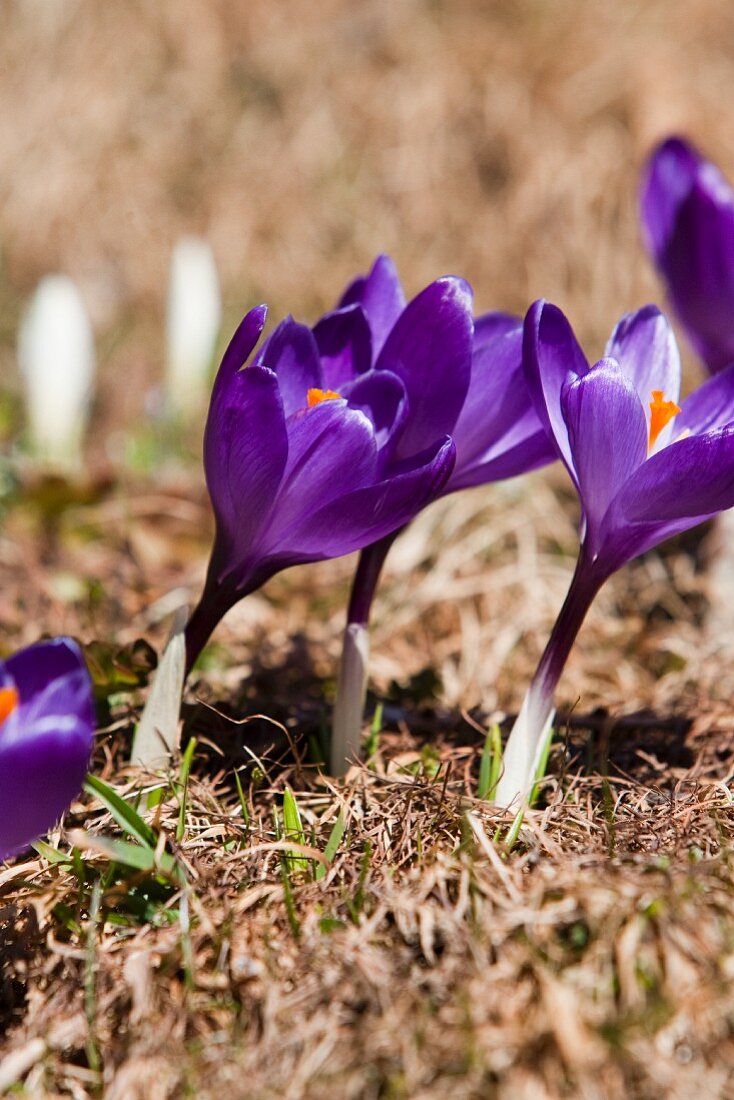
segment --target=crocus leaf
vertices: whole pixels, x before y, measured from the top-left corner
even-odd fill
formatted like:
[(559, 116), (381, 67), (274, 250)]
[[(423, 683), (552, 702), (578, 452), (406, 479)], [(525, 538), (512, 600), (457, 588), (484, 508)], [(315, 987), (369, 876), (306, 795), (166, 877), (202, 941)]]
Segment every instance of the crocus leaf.
[(89, 774), (85, 780), (84, 787), (86, 792), (98, 798), (121, 828), (141, 844), (150, 848), (155, 848), (157, 841), (157, 837), (154, 831), (137, 812), (132, 805), (113, 788), (93, 774)]
[(131, 756), (131, 762), (149, 770), (154, 770), (165, 766), (179, 747), (180, 716), (186, 661), (185, 628), (189, 610), (183, 606), (176, 614), (169, 640), (158, 668), (152, 688), (136, 729)]

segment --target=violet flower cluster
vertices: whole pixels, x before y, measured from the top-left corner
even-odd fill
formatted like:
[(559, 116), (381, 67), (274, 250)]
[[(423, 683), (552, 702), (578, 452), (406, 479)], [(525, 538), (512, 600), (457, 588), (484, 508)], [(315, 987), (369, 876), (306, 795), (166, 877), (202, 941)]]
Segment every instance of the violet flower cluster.
[(646, 239), (668, 286), (676, 314), (716, 376), (683, 401), (680, 397), (680, 361), (674, 337), (665, 317), (652, 305), (621, 318), (601, 360), (590, 365), (560, 309), (539, 300), (524, 320), (498, 312), (473, 318), (471, 289), (460, 278), (439, 278), (408, 304), (393, 264), (386, 255), (348, 286), (336, 308), (309, 328), (288, 318), (255, 350), (265, 319), (264, 306), (247, 315), (225, 355), (213, 391), (205, 435), (205, 471), (216, 518), (216, 535), (204, 592), (186, 630), (189, 668), (220, 618), (237, 600), (289, 565), (361, 551), (349, 603), (331, 752), (331, 769), (339, 775), (358, 754), (367, 671), (369, 615), (380, 572), (393, 541), (422, 508), (443, 494), (528, 472), (559, 457), (565, 465), (582, 502), (580, 555), (570, 590), (508, 743), (496, 799), (506, 805), (527, 797), (552, 715), (554, 690), (583, 618), (601, 584), (626, 562), (663, 540), (734, 505), (734, 366), (728, 365), (734, 334), (727, 325), (734, 285), (734, 200), (719, 174), (678, 139), (657, 149), (648, 167), (641, 198)]
[[(507, 743), (495, 799), (501, 806), (523, 805), (533, 784), (552, 721), (555, 689), (584, 617), (602, 584), (627, 562), (665, 540), (734, 506), (734, 191), (716, 168), (681, 138), (670, 138), (653, 151), (645, 170), (640, 199), (643, 236), (682, 329), (712, 376), (683, 399), (679, 352), (669, 322), (652, 304), (621, 317), (600, 360), (589, 362), (561, 309), (540, 299), (523, 320), (497, 311), (474, 317), (472, 291), (464, 279), (441, 277), (407, 302), (393, 263), (386, 255), (349, 285), (336, 307), (310, 328), (288, 316), (262, 341), (266, 307), (253, 308), (244, 318), (225, 353), (214, 384), (204, 437), (204, 470), (217, 523), (204, 592), (185, 629), (189, 670), (220, 619), (237, 601), (289, 566), (360, 552), (349, 603), (331, 754), (331, 769), (339, 775), (358, 754), (367, 671), (369, 616), (383, 564), (394, 540), (422, 509), (442, 495), (522, 474), (560, 458), (578, 494), (581, 510), (579, 554), (571, 585)], [(71, 639), (59, 638), (21, 651), (0, 664), (0, 796), (5, 811), (0, 829), (0, 860), (16, 854), (56, 822), (80, 789), (88, 765), (95, 726), (92, 687), (82, 653)]]
[(373, 365), (370, 335), (361, 306), (347, 307), (325, 319), (313, 332), (289, 317), (276, 328), (246, 369), (241, 369), (253, 351), (265, 324), (264, 306), (248, 313), (226, 351), (216, 379), (205, 430), (204, 459), (207, 483), (216, 519), (216, 536), (203, 595), (186, 629), (187, 659), (190, 667), (222, 615), (236, 602), (287, 566), (345, 555), (387, 535), (406, 523), (440, 491), (454, 467), (456, 447), (448, 432), (454, 398), (449, 391), (442, 406), (420, 399), (420, 383), (440, 366), (449, 378), (468, 375), (472, 333), (470, 290), (462, 280), (446, 278), (432, 284), (402, 310)]
[(207, 482), (216, 518), (216, 536), (203, 595), (186, 628), (189, 668), (222, 615), (236, 602), (285, 567), (363, 550), (352, 591), (334, 726), (331, 768), (339, 774), (358, 752), (366, 674), (366, 625), (380, 570), (393, 539), (423, 507), (443, 493), (523, 473), (551, 460), (555, 454), (526, 391), (522, 371), (522, 323), (500, 312), (473, 319), (471, 289), (463, 280), (449, 276), (433, 282), (408, 304), (391, 260), (381, 255), (368, 275), (350, 284), (337, 307), (310, 329), (288, 317), (264, 342), (247, 367), (265, 322), (264, 306), (247, 315), (226, 352), (215, 383), (205, 432), (204, 457)]

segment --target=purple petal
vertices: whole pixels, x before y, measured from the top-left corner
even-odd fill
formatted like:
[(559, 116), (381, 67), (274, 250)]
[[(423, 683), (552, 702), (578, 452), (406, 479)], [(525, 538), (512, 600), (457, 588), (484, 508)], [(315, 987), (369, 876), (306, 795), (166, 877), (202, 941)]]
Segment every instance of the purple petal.
[(675, 227), (660, 265), (675, 309), (692, 343), (711, 371), (720, 370), (734, 361), (734, 326), (731, 319), (734, 314), (734, 194), (712, 164), (702, 166), (692, 190), (681, 205)]
[(314, 327), (313, 331), (321, 361), (321, 366), (324, 388), (340, 391), (345, 384), (370, 369), (372, 362), (372, 338), (367, 318), (361, 306), (357, 304), (338, 309), (324, 316)]
[(703, 159), (693, 147), (678, 139), (672, 139), (661, 146), (651, 157), (642, 188), (641, 211), (646, 244), (666, 282), (672, 304), (691, 342), (712, 372), (722, 369), (734, 360), (734, 326), (731, 321), (734, 310), (734, 191), (714, 164)]
[(372, 336), (372, 347), (373, 363), (377, 359), (388, 335), (405, 307), (406, 301), (394, 263), (390, 257), (384, 254), (377, 257), (369, 275), (357, 278), (347, 289), (340, 302), (340, 307), (359, 303), (367, 317)]
[(585, 357), (566, 318), (560, 309), (540, 299), (531, 306), (525, 318), (523, 340), (523, 367), (527, 386), (541, 423), (547, 431), (575, 484), (578, 484), (561, 404), (561, 394), (565, 385), (586, 374), (589, 368)]
[(601, 360), (584, 376), (566, 385), (562, 393), (562, 403), (586, 526), (583, 540), (592, 556), (598, 549), (598, 533), (609, 504), (623, 485), (646, 459), (648, 430), (644, 411), (634, 385), (614, 360)]
[(457, 450), (457, 461), (446, 491), (451, 491), (517, 475), (553, 460), (557, 455), (540, 422), (526, 385), (522, 362), (522, 322), (503, 314), (491, 314), (479, 319), (480, 336), (475, 335), (471, 382), (466, 401), (453, 432)]
[(674, 420), (673, 436), (677, 436), (687, 430), (694, 434), (700, 434), (711, 429), (725, 426), (734, 420), (734, 364), (705, 381), (699, 388), (683, 400), (681, 408), (681, 412)]
[(399, 378), (390, 372), (373, 370), (363, 375), (354, 382), (344, 387), (343, 396), (347, 399), (349, 407), (359, 409), (369, 417), (373, 424), (377, 445), (384, 463), (392, 453), (396, 442), (408, 416), (408, 405), (405, 387)]
[(650, 156), (643, 176), (640, 195), (640, 208), (643, 232), (648, 250), (658, 263), (662, 262), (671, 235), (674, 229), (680, 206), (692, 187), (702, 159), (694, 147), (682, 139), (673, 137), (660, 144)]
[[(80, 646), (71, 638), (60, 637), (33, 645), (15, 653), (2, 664), (13, 679), (19, 692), (21, 703), (28, 706), (45, 690), (58, 683), (62, 685), (66, 678), (81, 672), (84, 680), (88, 684), (87, 668)], [(75, 704), (73, 710), (85, 720), (93, 724), (95, 716), (91, 698), (86, 694), (80, 704), (80, 710)]]
[(60, 718), (49, 722), (46, 730), (38, 728), (27, 742), (15, 740), (8, 746), (0, 745), (0, 797), (3, 805), (4, 819), (0, 829), (0, 859), (4, 860), (21, 851), (55, 825), (81, 789), (88, 766), (90, 754), (89, 728), (74, 719)]
[[(624, 373), (634, 384), (643, 407), (647, 412), (653, 390), (662, 390), (665, 399), (677, 402), (680, 394), (680, 358), (676, 341), (668, 321), (656, 306), (648, 305), (637, 311), (625, 314), (617, 324), (607, 344), (605, 355), (616, 360), (620, 365)], [(661, 443), (666, 442), (662, 432), (660, 438)], [(667, 435), (670, 429), (663, 429)]]
[(301, 537), (308, 537), (312, 515), (330, 501), (373, 481), (378, 469), (377, 447), (373, 425), (369, 417), (357, 409), (350, 408), (344, 399), (324, 401), (303, 413), (296, 414), (288, 423), (288, 462), (268, 528), (263, 534), (260, 550), (263, 555), (273, 556), (284, 549), (299, 550)]
[(613, 569), (671, 536), (681, 532), (734, 505), (734, 426), (714, 430), (698, 436), (690, 436), (669, 445), (642, 464), (620, 490), (610, 506), (602, 528), (603, 557)]
[(452, 434), (457, 447), (457, 458), (452, 484), (468, 466), (488, 458), (490, 450), (495, 452), (499, 441), (509, 435), (508, 446), (512, 447), (518, 440), (511, 435), (518, 423), (527, 421), (522, 432), (523, 437), (533, 433), (541, 427), (525, 382), (522, 364), (522, 325), (515, 320), (514, 327), (492, 338), (488, 338), (473, 352), (471, 381), (466, 399)]
[(406, 464), (401, 472), (381, 482), (353, 489), (325, 504), (311, 516), (308, 526), (298, 532), (298, 549), (313, 559), (339, 556), (364, 548), (406, 525), (429, 503), (440, 494), (450, 475), (455, 455), (453, 440), (446, 438)]
[(509, 334), (519, 328), (522, 332), (522, 319), (512, 315), (500, 312), (490, 312), (475, 318), (473, 347), (475, 353), (485, 345), (499, 337)]
[(255, 363), (268, 368), (276, 374), (286, 417), (300, 408), (306, 408), (308, 390), (312, 388), (322, 388), (323, 384), (318, 351), (314, 335), (307, 326), (296, 323), (291, 316), (277, 326), (258, 353)]
[(216, 400), (221, 389), (226, 389), (232, 376), (243, 366), (249, 357), (258, 341), (263, 329), (267, 315), (267, 306), (260, 305), (247, 313), (236, 330), (223, 356), (214, 384), (212, 393), (211, 404)]
[(252, 365), (230, 377), (227, 385), (219, 387), (217, 400), (212, 400), (204, 436), (204, 461), (207, 484), (217, 521), (217, 545), (215, 551), (215, 570), (219, 579), (239, 566), (253, 545), (270, 511), (284, 472), (288, 455), (288, 439), (282, 400), (276, 375), (265, 367)]
[(0, 822), (0, 859), (5, 859), (22, 850), (56, 823), (81, 788), (89, 762), (95, 725), (91, 680), (79, 647), (70, 639), (57, 639), (27, 648), (10, 658), (5, 667), (14, 680), (20, 696), (20, 705), (0, 727), (0, 802), (4, 810)]
[[(514, 431), (491, 447), (482, 455), (460, 469), (456, 468), (446, 487), (447, 493), (511, 478), (528, 473), (557, 459), (557, 454), (544, 429), (537, 430), (537, 419), (534, 415), (517, 424)], [(535, 431), (530, 426), (532, 422), (535, 426)]]
[(447, 276), (431, 284), (407, 305), (390, 334), (376, 364), (377, 368), (390, 370), (401, 378), (407, 390), (410, 412), (409, 422), (398, 446), (398, 456), (405, 458), (423, 451), (437, 440), (452, 432), (465, 401), (470, 381), (473, 326), (471, 289), (465, 281)]

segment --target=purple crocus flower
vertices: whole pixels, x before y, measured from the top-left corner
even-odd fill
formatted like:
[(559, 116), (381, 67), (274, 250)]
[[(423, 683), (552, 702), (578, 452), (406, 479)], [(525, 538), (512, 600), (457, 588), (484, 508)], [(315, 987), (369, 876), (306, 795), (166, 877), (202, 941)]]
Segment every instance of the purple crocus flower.
[(715, 165), (704, 159), (690, 143), (674, 136), (660, 144), (652, 153), (646, 166), (641, 189), (641, 219), (646, 246), (666, 284), (671, 303), (691, 343), (712, 374), (734, 362), (734, 191)]
[[(248, 312), (226, 351), (214, 385), (204, 439), (205, 475), (216, 518), (216, 534), (204, 593), (186, 628), (187, 658), (189, 668), (219, 620), (233, 604), (287, 566), (345, 555), (385, 536), (406, 523), (441, 490), (454, 464), (455, 448), (446, 427), (446, 418), (424, 402), (416, 413), (423, 428), (419, 445), (406, 444), (414, 392), (396, 371), (371, 368), (371, 359), (364, 351), (368, 335), (362, 310), (345, 310), (313, 331), (289, 318), (274, 330), (249, 367), (240, 369), (254, 350), (265, 321), (265, 306)], [(407, 378), (421, 378), (434, 355), (439, 355), (459, 377), (464, 372), (471, 339), (471, 303), (466, 284), (456, 279), (436, 281), (406, 308), (390, 356), (399, 357)]]
[[(456, 463), (441, 491), (441, 495), (524, 473), (554, 459), (556, 455), (529, 397), (522, 369), (522, 321), (504, 313), (489, 313), (472, 323), (467, 311), (463, 318), (461, 355), (450, 356), (435, 340), (418, 363), (411, 355), (411, 315), (431, 287), (406, 307), (405, 298), (393, 263), (388, 256), (379, 256), (369, 274), (358, 278), (349, 286), (336, 310), (319, 321), (314, 330), (322, 356), (332, 355), (343, 371), (346, 363), (350, 375), (361, 370), (388, 371), (402, 380), (408, 395), (408, 412), (399, 447), (404, 458), (425, 448), (436, 431), (450, 433), (456, 445)], [(331, 760), (332, 773), (341, 774), (358, 752), (365, 689), (370, 609), (385, 559), (400, 527), (362, 550), (351, 594), (333, 726)]]
[(503, 773), (495, 796), (498, 803), (506, 806), (528, 795), (552, 718), (554, 690), (587, 610), (604, 581), (622, 565), (665, 540), (734, 505), (734, 366), (721, 371), (679, 404), (680, 362), (676, 342), (666, 319), (654, 305), (623, 316), (610, 338), (604, 358), (590, 367), (564, 314), (556, 307), (540, 300), (531, 307), (525, 321), (523, 361), (534, 404), (578, 492), (582, 508), (580, 553), (571, 585), (506, 747)]
[(0, 802), (3, 812), (0, 821), (0, 859), (6, 859), (21, 851), (56, 823), (80, 790), (86, 773), (92, 748), (95, 719), (91, 680), (79, 646), (68, 637), (34, 644), (0, 663)]

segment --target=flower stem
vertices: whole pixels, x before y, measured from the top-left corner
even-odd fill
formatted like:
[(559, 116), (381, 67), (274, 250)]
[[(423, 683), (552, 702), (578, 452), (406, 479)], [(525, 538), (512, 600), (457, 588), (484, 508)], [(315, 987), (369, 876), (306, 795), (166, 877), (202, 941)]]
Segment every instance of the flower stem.
[(503, 770), (495, 794), (495, 804), (506, 807), (513, 805), (517, 808), (525, 802), (533, 785), (545, 742), (549, 734), (554, 711), (552, 698), (575, 640), (589, 608), (606, 577), (594, 564), (586, 559), (582, 548), (568, 592), (508, 740), (503, 757)]
[(359, 757), (364, 706), (368, 675), (369, 647), (369, 620), (372, 603), (386, 557), (399, 531), (365, 548), (361, 553), (350, 596), (333, 717), (330, 750), (330, 773), (335, 776), (343, 776), (354, 761)]
[(195, 662), (221, 619), (240, 597), (239, 593), (233, 597), (231, 590), (207, 581), (199, 602), (190, 617), (185, 629), (186, 657), (185, 675), (188, 676)]
[(353, 582), (351, 591), (347, 617), (348, 623), (368, 624), (373, 600), (385, 561), (392, 546), (400, 531), (396, 531), (362, 550)]
[(341, 778), (358, 757), (360, 749), (361, 731), (366, 691), (369, 656), (369, 630), (364, 623), (348, 623), (344, 632), (338, 686), (333, 715), (330, 749), (330, 774)]

